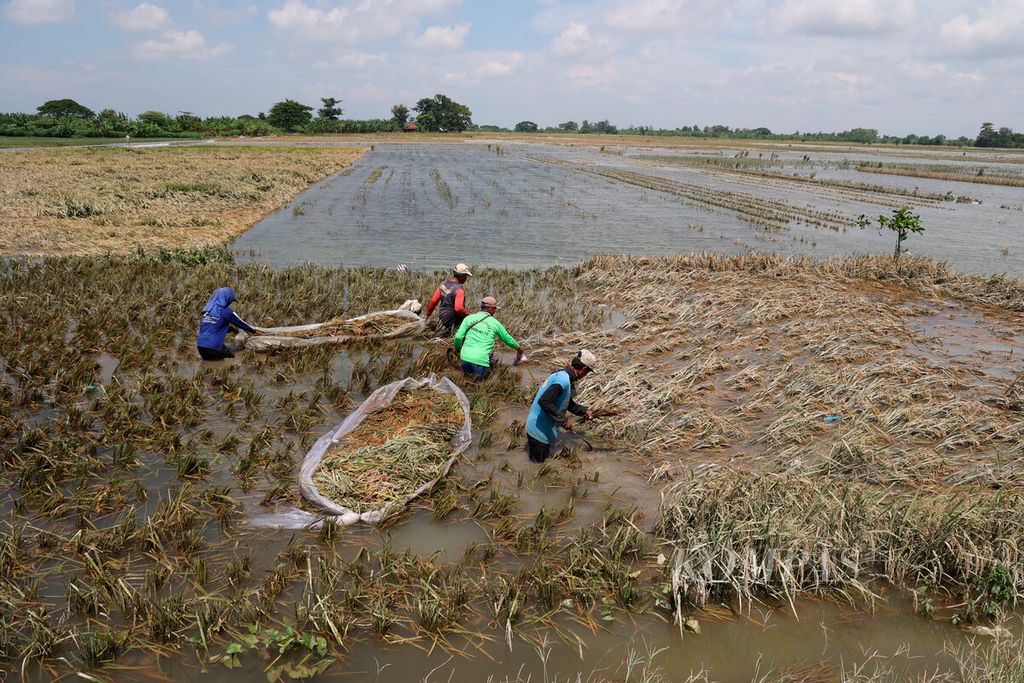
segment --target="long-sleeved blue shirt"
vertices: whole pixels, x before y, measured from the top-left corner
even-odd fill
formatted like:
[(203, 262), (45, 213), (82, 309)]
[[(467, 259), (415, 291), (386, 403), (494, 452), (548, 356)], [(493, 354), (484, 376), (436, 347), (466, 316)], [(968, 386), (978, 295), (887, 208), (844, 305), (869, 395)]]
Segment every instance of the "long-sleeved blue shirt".
[(203, 314), (197, 338), (197, 346), (217, 350), (224, 348), (224, 344), (230, 325), (250, 333), (255, 332), (253, 328), (238, 317), (230, 308), (230, 304), (237, 299), (232, 288), (224, 287), (217, 290), (211, 297), (204, 308)]

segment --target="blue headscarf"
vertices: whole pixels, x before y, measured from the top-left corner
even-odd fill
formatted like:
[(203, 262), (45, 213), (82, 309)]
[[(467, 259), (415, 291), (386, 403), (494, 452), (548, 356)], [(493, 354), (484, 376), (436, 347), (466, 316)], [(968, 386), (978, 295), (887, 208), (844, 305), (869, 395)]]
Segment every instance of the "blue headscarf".
[(213, 317), (219, 317), (222, 309), (227, 307), (236, 300), (236, 295), (232, 288), (228, 287), (223, 287), (216, 290), (207, 302), (203, 310), (204, 315), (209, 315)]

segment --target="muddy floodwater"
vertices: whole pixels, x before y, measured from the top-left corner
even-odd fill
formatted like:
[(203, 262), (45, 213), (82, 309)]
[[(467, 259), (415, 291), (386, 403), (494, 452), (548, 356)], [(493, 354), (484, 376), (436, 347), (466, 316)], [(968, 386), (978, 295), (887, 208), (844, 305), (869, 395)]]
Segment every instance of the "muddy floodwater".
[(1024, 166), (968, 150), (960, 161), (937, 161), (897, 150), (806, 151), (785, 145), (759, 150), (723, 148), (692, 152), (654, 148), (610, 147), (606, 148), (476, 141), (457, 144), (377, 144), (351, 168), (314, 186), (234, 241), (237, 255), (281, 266), (307, 261), (330, 265), (380, 265), (432, 269), (450, 266), (453, 259), (486, 266), (527, 267), (572, 263), (598, 253), (665, 255), (703, 251), (738, 253), (756, 251), (817, 256), (891, 253), (895, 242), (892, 233), (856, 227), (857, 216), (874, 217), (908, 205), (921, 215), (926, 232), (907, 241), (908, 253), (947, 261), (962, 272), (1018, 275), (1024, 272), (1024, 188), (863, 172), (858, 164), (910, 162), (925, 167), (1019, 178)]

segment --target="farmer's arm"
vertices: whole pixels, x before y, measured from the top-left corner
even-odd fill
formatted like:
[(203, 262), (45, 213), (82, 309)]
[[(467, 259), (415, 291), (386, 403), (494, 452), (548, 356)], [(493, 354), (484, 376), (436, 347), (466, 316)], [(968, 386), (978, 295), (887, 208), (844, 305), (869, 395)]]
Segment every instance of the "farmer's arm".
[(441, 298), (441, 292), (440, 287), (438, 287), (429, 302), (426, 311), (424, 315), (424, 319), (429, 318), (434, 310), (440, 302)]
[(541, 396), (539, 400), (539, 404), (544, 413), (548, 415), (556, 424), (563, 426), (567, 418), (565, 414), (558, 410), (556, 403), (563, 390), (559, 384), (553, 383)]
[(222, 311), (222, 315), (227, 322), (233, 326), (251, 334), (255, 334), (255, 329), (249, 325), (236, 315), (229, 307), (225, 307)]
[(519, 350), (520, 346), (516, 340), (510, 335), (499, 321), (493, 320), (496, 325), (495, 331), (501, 340), (512, 349)]
[(571, 400), (567, 408), (568, 411), (578, 416), (585, 416), (591, 411), (586, 407)]
[(567, 407), (567, 411), (582, 417), (587, 416), (590, 412), (589, 408), (583, 405), (579, 404), (575, 401), (575, 392), (574, 389), (571, 393), (569, 403)]
[(454, 306), (454, 310), (459, 314), (465, 316), (471, 315), (470, 311), (466, 310), (464, 303), (465, 303), (465, 292), (462, 288), (456, 291)]
[(453, 344), (456, 351), (460, 351), (465, 341), (465, 338), (469, 329), (468, 318), (465, 318), (461, 323), (453, 339)]

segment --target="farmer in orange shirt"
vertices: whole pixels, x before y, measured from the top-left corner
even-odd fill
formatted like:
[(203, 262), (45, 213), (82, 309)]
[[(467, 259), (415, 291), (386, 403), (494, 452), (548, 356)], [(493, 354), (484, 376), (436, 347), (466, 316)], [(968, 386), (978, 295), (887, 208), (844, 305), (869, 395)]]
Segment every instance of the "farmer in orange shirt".
[(458, 329), (463, 319), (471, 314), (465, 307), (465, 292), (463, 286), (471, 275), (468, 265), (459, 262), (452, 271), (452, 276), (440, 284), (429, 302), (423, 319), (428, 320), (435, 308), (438, 308), (441, 324), (446, 334), (451, 335)]

